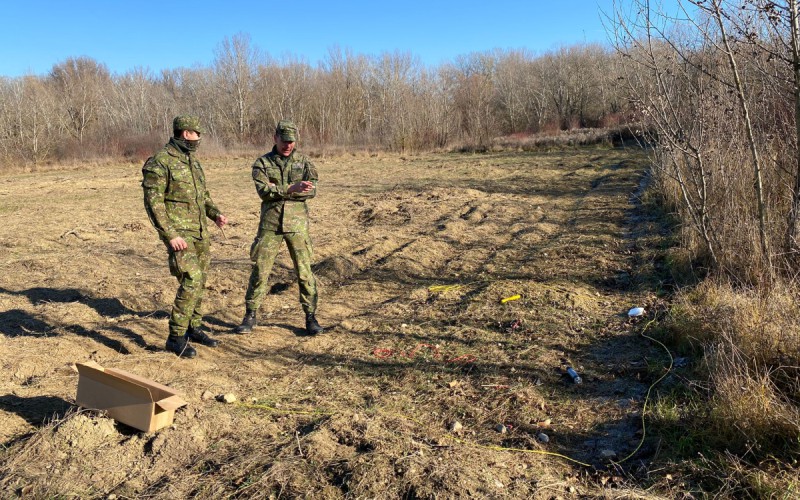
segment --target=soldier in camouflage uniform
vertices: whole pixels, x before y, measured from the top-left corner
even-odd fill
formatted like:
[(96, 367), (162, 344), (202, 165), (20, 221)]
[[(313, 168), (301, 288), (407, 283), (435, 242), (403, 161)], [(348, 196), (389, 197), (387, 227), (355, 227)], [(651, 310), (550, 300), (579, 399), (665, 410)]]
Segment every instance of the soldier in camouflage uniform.
[(271, 151), (256, 160), (252, 168), (252, 175), (257, 192), (262, 201), (258, 233), (251, 247), (250, 255), (253, 265), (246, 294), (246, 313), (240, 326), (235, 331), (241, 334), (251, 332), (256, 323), (256, 314), (267, 292), (267, 283), (274, 261), (283, 241), (285, 241), (294, 264), (299, 286), (300, 302), (306, 315), (306, 334), (315, 335), (324, 331), (315, 318), (317, 303), (317, 291), (315, 278), (311, 271), (312, 247), (309, 235), (309, 221), (306, 200), (315, 197), (318, 177), (316, 168), (307, 157), (296, 152), (294, 148), (298, 137), (297, 127), (291, 121), (281, 120), (277, 125), (274, 137), (275, 145)]
[(199, 118), (192, 116), (177, 116), (173, 122), (173, 136), (167, 144), (144, 164), (142, 185), (144, 192), (144, 204), (150, 220), (168, 249), (170, 273), (180, 282), (169, 321), (169, 334), (165, 348), (181, 357), (192, 358), (196, 355), (195, 349), (189, 344), (190, 340), (215, 348), (219, 343), (201, 328), (202, 316), (200, 312), (210, 257), (209, 247), (210, 237), (206, 218), (211, 219), (221, 228), (227, 223), (227, 219), (214, 204), (206, 188), (204, 172), (194, 155), (200, 142), (200, 136), (203, 131)]

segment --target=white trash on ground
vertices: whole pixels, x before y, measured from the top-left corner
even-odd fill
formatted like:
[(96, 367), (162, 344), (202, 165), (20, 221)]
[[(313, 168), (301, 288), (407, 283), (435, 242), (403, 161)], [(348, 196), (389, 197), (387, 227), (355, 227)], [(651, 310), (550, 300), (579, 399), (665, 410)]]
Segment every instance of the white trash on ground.
[(642, 316), (645, 312), (644, 308), (642, 307), (634, 307), (628, 311), (628, 316), (631, 317), (635, 317)]

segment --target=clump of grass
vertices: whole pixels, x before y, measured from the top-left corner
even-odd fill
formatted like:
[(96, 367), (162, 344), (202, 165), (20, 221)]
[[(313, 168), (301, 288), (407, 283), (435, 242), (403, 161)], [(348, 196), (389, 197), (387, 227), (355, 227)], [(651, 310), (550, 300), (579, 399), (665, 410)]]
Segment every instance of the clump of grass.
[(788, 399), (772, 379), (773, 369), (745, 359), (743, 352), (736, 348), (731, 339), (724, 338), (704, 357), (711, 367), (713, 392), (710, 418), (721, 440), (731, 451), (765, 457), (773, 454), (789, 456), (800, 452), (798, 440), (800, 433), (800, 409)]
[[(768, 290), (743, 290), (709, 279), (692, 289), (677, 294), (669, 319), (665, 323), (667, 334), (678, 354), (694, 356), (696, 360), (689, 385), (693, 390), (676, 398), (665, 397), (654, 406), (653, 418), (664, 434), (681, 429), (681, 439), (669, 439), (667, 445), (674, 458), (698, 455), (715, 463), (701, 467), (706, 473), (693, 472), (704, 477), (709, 470), (720, 470), (719, 475), (705, 477), (717, 488), (723, 485), (735, 496), (763, 498), (765, 493), (797, 488), (800, 475), (792, 465), (800, 453), (800, 402), (795, 368), (800, 362), (800, 333), (797, 329), (800, 313), (791, 288), (773, 287)], [(775, 461), (776, 473), (764, 475), (764, 461)]]
[(729, 284), (708, 280), (695, 287), (677, 295), (671, 314), (669, 329), (678, 343), (687, 343), (696, 347), (711, 348), (721, 343), (733, 345), (745, 361), (751, 364), (771, 366), (790, 363), (795, 365), (800, 359), (800, 334), (795, 327), (800, 319), (800, 309), (790, 288), (776, 287), (766, 291), (737, 289)]

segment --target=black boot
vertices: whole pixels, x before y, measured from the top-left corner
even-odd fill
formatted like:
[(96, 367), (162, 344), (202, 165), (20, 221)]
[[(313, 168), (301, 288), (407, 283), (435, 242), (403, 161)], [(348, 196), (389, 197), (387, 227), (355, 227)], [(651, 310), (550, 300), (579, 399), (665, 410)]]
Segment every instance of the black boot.
[(306, 313), (306, 335), (316, 335), (322, 333), (324, 330), (320, 325), (316, 319), (314, 313)]
[(174, 353), (180, 357), (190, 359), (196, 357), (196, 351), (189, 343), (187, 338), (182, 336), (174, 336), (170, 335), (166, 342), (166, 350)]
[(190, 326), (187, 331), (187, 337), (191, 340), (209, 347), (218, 347), (219, 341), (208, 335), (201, 326), (195, 327)]
[(247, 311), (240, 325), (235, 328), (235, 333), (239, 334), (243, 334), (250, 333), (256, 325), (256, 315), (255, 311)]

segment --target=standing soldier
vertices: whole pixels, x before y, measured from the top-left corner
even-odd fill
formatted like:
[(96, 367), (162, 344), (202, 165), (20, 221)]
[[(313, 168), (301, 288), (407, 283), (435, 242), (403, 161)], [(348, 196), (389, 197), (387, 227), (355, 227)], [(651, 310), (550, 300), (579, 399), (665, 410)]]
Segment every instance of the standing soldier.
[(206, 218), (213, 220), (220, 229), (227, 223), (227, 219), (214, 204), (206, 187), (203, 169), (194, 156), (200, 142), (200, 137), (203, 130), (198, 116), (177, 116), (173, 122), (173, 136), (166, 145), (143, 165), (143, 176), (144, 204), (151, 222), (167, 247), (170, 272), (180, 283), (169, 320), (169, 333), (165, 348), (181, 357), (194, 358), (197, 352), (189, 343), (189, 339), (210, 347), (217, 347), (218, 341), (208, 335), (202, 328), (201, 306), (210, 258), (210, 238)]
[(289, 120), (280, 120), (277, 125), (274, 137), (275, 145), (270, 152), (257, 159), (252, 168), (252, 175), (257, 192), (262, 201), (260, 219), (257, 235), (251, 247), (250, 254), (253, 265), (246, 294), (246, 313), (242, 322), (236, 329), (236, 333), (242, 334), (251, 332), (256, 323), (256, 314), (265, 296), (268, 278), (282, 241), (286, 242), (298, 279), (300, 301), (306, 316), (305, 326), (307, 335), (315, 335), (324, 331), (315, 318), (317, 302), (316, 282), (311, 269), (312, 247), (309, 235), (309, 220), (306, 200), (315, 197), (318, 176), (316, 168), (307, 157), (294, 151), (298, 136), (297, 127)]

